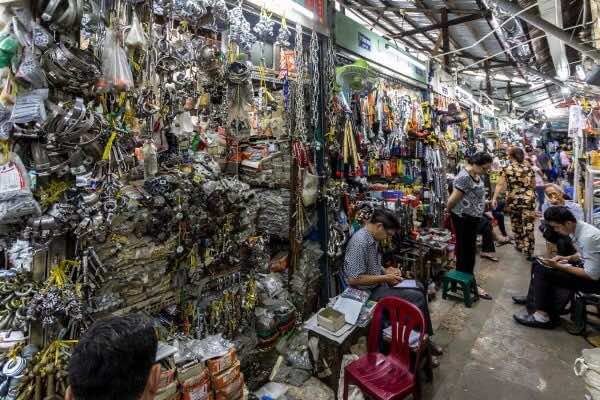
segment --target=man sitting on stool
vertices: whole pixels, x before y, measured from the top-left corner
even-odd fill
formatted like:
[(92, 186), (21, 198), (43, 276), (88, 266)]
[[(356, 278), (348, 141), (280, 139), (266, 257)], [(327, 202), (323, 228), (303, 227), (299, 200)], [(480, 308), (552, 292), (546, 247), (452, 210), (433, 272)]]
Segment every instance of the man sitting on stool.
[[(369, 221), (364, 227), (353, 234), (347, 245), (344, 262), (344, 275), (349, 285), (358, 289), (370, 292), (371, 299), (376, 301), (384, 297), (391, 296), (399, 297), (416, 305), (423, 313), (427, 326), (427, 333), (431, 336), (433, 332), (426, 294), (423, 288), (395, 288), (394, 286), (402, 281), (399, 269), (393, 267), (383, 268), (381, 255), (378, 242), (393, 237), (400, 228), (400, 224), (393, 212), (383, 208), (375, 209)], [(441, 355), (442, 349), (430, 341), (433, 355)]]
[[(577, 221), (584, 221), (583, 210), (577, 203), (566, 200), (564, 191), (557, 184), (546, 184), (545, 190), (546, 201), (541, 208), (544, 213), (548, 208), (555, 206), (565, 206), (573, 215)], [(556, 246), (556, 252), (558, 256), (563, 256), (568, 257), (578, 252), (574, 247), (570, 236), (561, 234), (557, 232), (549, 225), (542, 220), (539, 227), (546, 241)], [(573, 290), (563, 289), (555, 291), (555, 303), (558, 310), (562, 310), (566, 306), (573, 294)], [(528, 309), (534, 309), (533, 294), (533, 289), (531, 288), (526, 296), (513, 296), (513, 300), (516, 304), (527, 305)]]
[[(568, 208), (578, 221), (584, 221), (583, 210), (580, 205), (572, 201), (567, 201), (566, 196), (561, 187), (555, 184), (547, 184), (544, 189), (546, 200), (542, 207), (542, 212), (545, 212), (549, 207), (556, 206), (564, 206)], [(545, 239), (556, 246), (557, 254), (561, 256), (570, 256), (576, 252), (569, 237), (557, 233), (549, 226), (542, 221), (540, 228)]]
[(578, 221), (571, 211), (566, 206), (554, 206), (547, 209), (544, 214), (545, 223), (554, 229), (559, 234), (571, 236), (573, 243), (580, 253), (569, 256), (557, 256), (551, 259), (539, 259), (534, 261), (532, 269), (532, 276), (530, 284), (530, 291), (533, 295), (533, 307), (520, 314), (514, 314), (514, 319), (519, 323), (527, 326), (541, 328), (552, 328), (556, 326), (559, 320), (559, 314), (555, 306), (555, 290), (562, 288), (593, 293), (600, 293), (600, 230), (593, 226), (582, 221)]

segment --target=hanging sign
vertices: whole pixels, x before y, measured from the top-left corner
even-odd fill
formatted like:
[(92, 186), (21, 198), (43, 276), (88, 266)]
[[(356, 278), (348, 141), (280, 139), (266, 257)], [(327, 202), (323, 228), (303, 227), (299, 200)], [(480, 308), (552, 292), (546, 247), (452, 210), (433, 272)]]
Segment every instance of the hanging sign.
[(335, 33), (336, 43), (339, 47), (348, 51), (359, 57), (383, 67), (395, 74), (408, 78), (407, 81), (411, 82), (415, 81), (421, 84), (427, 84), (427, 65), (402, 49), (397, 48), (396, 44), (387, 40), (346, 16), (340, 13), (335, 13)]
[(366, 36), (360, 32), (358, 32), (358, 45), (359, 47), (368, 51), (371, 51), (371, 40)]
[(584, 118), (581, 106), (575, 105), (569, 106), (569, 118), (568, 133), (570, 137), (583, 137)]
[(456, 97), (458, 101), (468, 106), (472, 106), (473, 100), (473, 96), (469, 93), (465, 91), (461, 88), (460, 87), (456, 87)]

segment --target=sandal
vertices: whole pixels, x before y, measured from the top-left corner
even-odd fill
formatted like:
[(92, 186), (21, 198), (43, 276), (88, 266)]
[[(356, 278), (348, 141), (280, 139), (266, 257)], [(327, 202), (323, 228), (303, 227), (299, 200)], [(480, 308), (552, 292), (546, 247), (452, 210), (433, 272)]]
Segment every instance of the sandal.
[(499, 258), (486, 253), (482, 253), (481, 255), (480, 253), (480, 257), (485, 258), (489, 260), (494, 262), (498, 262), (499, 260)]
[(482, 289), (483, 288), (478, 287), (478, 294), (480, 298), (487, 300), (491, 300), (493, 299), (491, 295)]

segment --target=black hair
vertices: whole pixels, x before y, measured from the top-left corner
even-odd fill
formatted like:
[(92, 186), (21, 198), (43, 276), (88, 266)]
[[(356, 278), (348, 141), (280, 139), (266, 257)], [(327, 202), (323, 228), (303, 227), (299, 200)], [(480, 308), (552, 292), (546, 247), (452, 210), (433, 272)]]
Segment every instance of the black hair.
[(376, 208), (373, 212), (371, 217), (370, 222), (374, 224), (381, 223), (386, 230), (398, 230), (402, 227), (396, 216), (392, 211), (382, 207), (380, 208)]
[(575, 222), (577, 221), (575, 217), (572, 213), (567, 207), (563, 206), (552, 206), (547, 209), (544, 213), (544, 220), (547, 221), (552, 222), (563, 225), (567, 222)]
[(519, 147), (514, 146), (509, 149), (509, 156), (518, 162), (521, 163), (524, 161), (525, 157), (525, 153), (523, 149)]
[(472, 165), (482, 166), (487, 164), (491, 164), (493, 162), (493, 158), (492, 157), (489, 153), (485, 152), (478, 152), (467, 158), (467, 162)]
[(113, 317), (96, 321), (83, 335), (74, 349), (69, 363), (68, 372), (69, 384), (76, 400), (138, 400), (143, 393), (150, 373), (155, 361), (158, 343), (155, 331), (149, 319), (140, 314), (132, 314), (127, 316)]

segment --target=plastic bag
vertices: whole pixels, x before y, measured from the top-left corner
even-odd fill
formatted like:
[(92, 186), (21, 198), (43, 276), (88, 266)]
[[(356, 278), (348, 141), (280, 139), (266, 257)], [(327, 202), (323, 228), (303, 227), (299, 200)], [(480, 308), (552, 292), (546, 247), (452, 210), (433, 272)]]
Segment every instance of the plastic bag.
[(132, 49), (137, 48), (141, 48), (145, 47), (147, 42), (145, 33), (142, 25), (136, 13), (134, 11), (133, 16), (132, 23), (125, 39), (125, 44), (127, 47)]
[[(343, 357), (339, 375), (338, 398), (341, 399), (343, 398), (344, 387), (344, 383), (345, 367), (353, 362), (359, 358), (357, 355), (351, 354), (345, 354)], [(359, 388), (353, 385), (349, 385), (348, 396), (348, 400), (365, 400), (364, 396)]]
[(15, 104), (12, 110), (11, 121), (17, 123), (42, 122), (46, 120), (47, 115), (45, 105), (45, 101), (48, 97), (48, 89), (36, 89), (20, 93), (19, 93), (16, 98)]
[(304, 330), (289, 339), (287, 343), (287, 348), (284, 352), (286, 360), (291, 367), (311, 371), (313, 370), (308, 349), (308, 331)]
[(48, 86), (46, 78), (38, 59), (34, 54), (33, 50), (33, 46), (28, 46), (24, 48), (20, 64), (16, 76), (20, 80), (25, 82), (33, 88), (44, 88)]
[(97, 89), (114, 89), (118, 91), (129, 91), (133, 86), (133, 77), (126, 53), (117, 41), (117, 37), (112, 31), (107, 31), (102, 55), (102, 78), (97, 84)]
[(273, 305), (273, 300), (281, 294), (284, 290), (284, 286), (282, 281), (280, 277), (276, 274), (270, 274), (264, 275), (260, 274), (257, 283), (258, 291), (260, 299), (261, 304), (269, 305)]
[(10, 27), (13, 25), (7, 25), (7, 28), (0, 35), (0, 69), (11, 65), (13, 57), (14, 57), (18, 49), (18, 42), (16, 38), (10, 33)]
[(0, 167), (0, 224), (5, 224), (13, 221), (18, 218), (32, 214), (37, 216), (41, 215), (41, 209), (38, 203), (33, 197), (30, 187), (29, 176), (18, 155), (9, 152), (8, 157), (8, 162), (4, 162)]
[(306, 208), (315, 204), (318, 196), (319, 182), (319, 177), (310, 173), (305, 171), (303, 175), (303, 187), (302, 192), (303, 204)]
[(576, 359), (574, 366), (574, 371), (577, 376), (583, 377), (586, 387), (587, 392), (590, 394), (593, 400), (600, 400), (600, 348), (596, 348), (592, 349), (582, 349), (582, 357)]
[(10, 263), (11, 267), (18, 271), (31, 271), (31, 267), (33, 263), (33, 250), (29, 241), (17, 239), (12, 245), (8, 251), (8, 256)]

